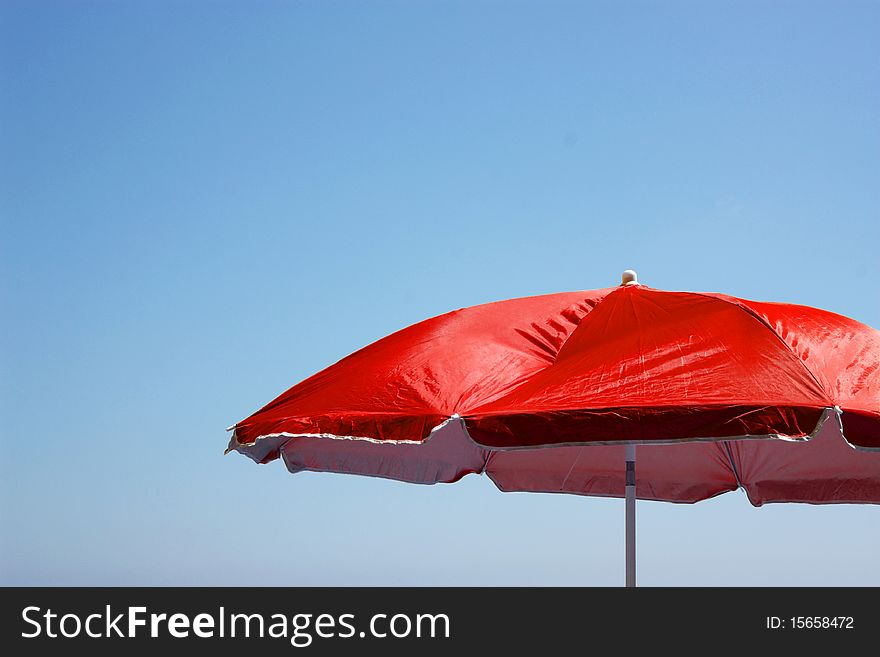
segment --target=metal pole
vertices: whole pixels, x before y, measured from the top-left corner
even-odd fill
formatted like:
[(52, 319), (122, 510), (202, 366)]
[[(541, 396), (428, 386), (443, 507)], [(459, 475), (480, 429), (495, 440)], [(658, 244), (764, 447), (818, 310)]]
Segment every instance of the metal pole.
[(626, 587), (635, 587), (636, 583), (635, 573), (636, 567), (635, 522), (636, 493), (635, 478), (635, 445), (626, 445), (626, 475), (625, 498), (625, 509), (626, 517), (625, 521), (626, 543)]

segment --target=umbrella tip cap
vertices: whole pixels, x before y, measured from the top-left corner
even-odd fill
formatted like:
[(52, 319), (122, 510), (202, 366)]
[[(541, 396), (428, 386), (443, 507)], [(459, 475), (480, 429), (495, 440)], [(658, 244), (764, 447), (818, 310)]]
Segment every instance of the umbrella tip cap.
[(636, 271), (629, 269), (623, 272), (621, 276), (621, 286), (625, 286), (638, 284), (638, 279)]

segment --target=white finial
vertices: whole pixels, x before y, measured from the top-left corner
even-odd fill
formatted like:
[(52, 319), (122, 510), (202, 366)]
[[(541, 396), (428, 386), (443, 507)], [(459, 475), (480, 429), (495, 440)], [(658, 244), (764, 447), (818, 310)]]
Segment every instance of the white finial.
[(638, 283), (637, 273), (633, 270), (626, 270), (622, 273), (621, 280), (621, 286), (626, 286), (639, 284)]

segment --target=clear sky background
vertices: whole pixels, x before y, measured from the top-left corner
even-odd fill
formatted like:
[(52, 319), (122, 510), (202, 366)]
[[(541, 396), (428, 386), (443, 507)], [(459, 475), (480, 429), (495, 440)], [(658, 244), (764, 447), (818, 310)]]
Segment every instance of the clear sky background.
[[(623, 501), (558, 495), (500, 493), (486, 477), (469, 476), (455, 485), (422, 486), (329, 474), (289, 475), (279, 461), (260, 467), (236, 453), (223, 457), (227, 428), (303, 378), (390, 331), (454, 308), (511, 297), (610, 286), (631, 266), (650, 287), (709, 291), (824, 307), (880, 328), (880, 2), (830, 2), (7, 2), (0, 3), (0, 318), (0, 496), (0, 583), (39, 585), (623, 584)], [(741, 492), (694, 505), (638, 504), (639, 582), (646, 585), (880, 585), (880, 506), (749, 505)]]

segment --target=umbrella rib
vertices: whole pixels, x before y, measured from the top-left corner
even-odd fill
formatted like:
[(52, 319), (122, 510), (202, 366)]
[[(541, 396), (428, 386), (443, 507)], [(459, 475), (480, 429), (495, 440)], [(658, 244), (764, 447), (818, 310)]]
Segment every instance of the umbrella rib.
[(576, 456), (571, 465), (561, 485), (560, 489), (564, 490), (573, 470), (580, 458), (583, 452), (583, 448), (577, 451)]
[(745, 490), (745, 488), (740, 478), (740, 476), (734, 461), (730, 445), (728, 441), (722, 441), (727, 457), (735, 478), (738, 488)]

